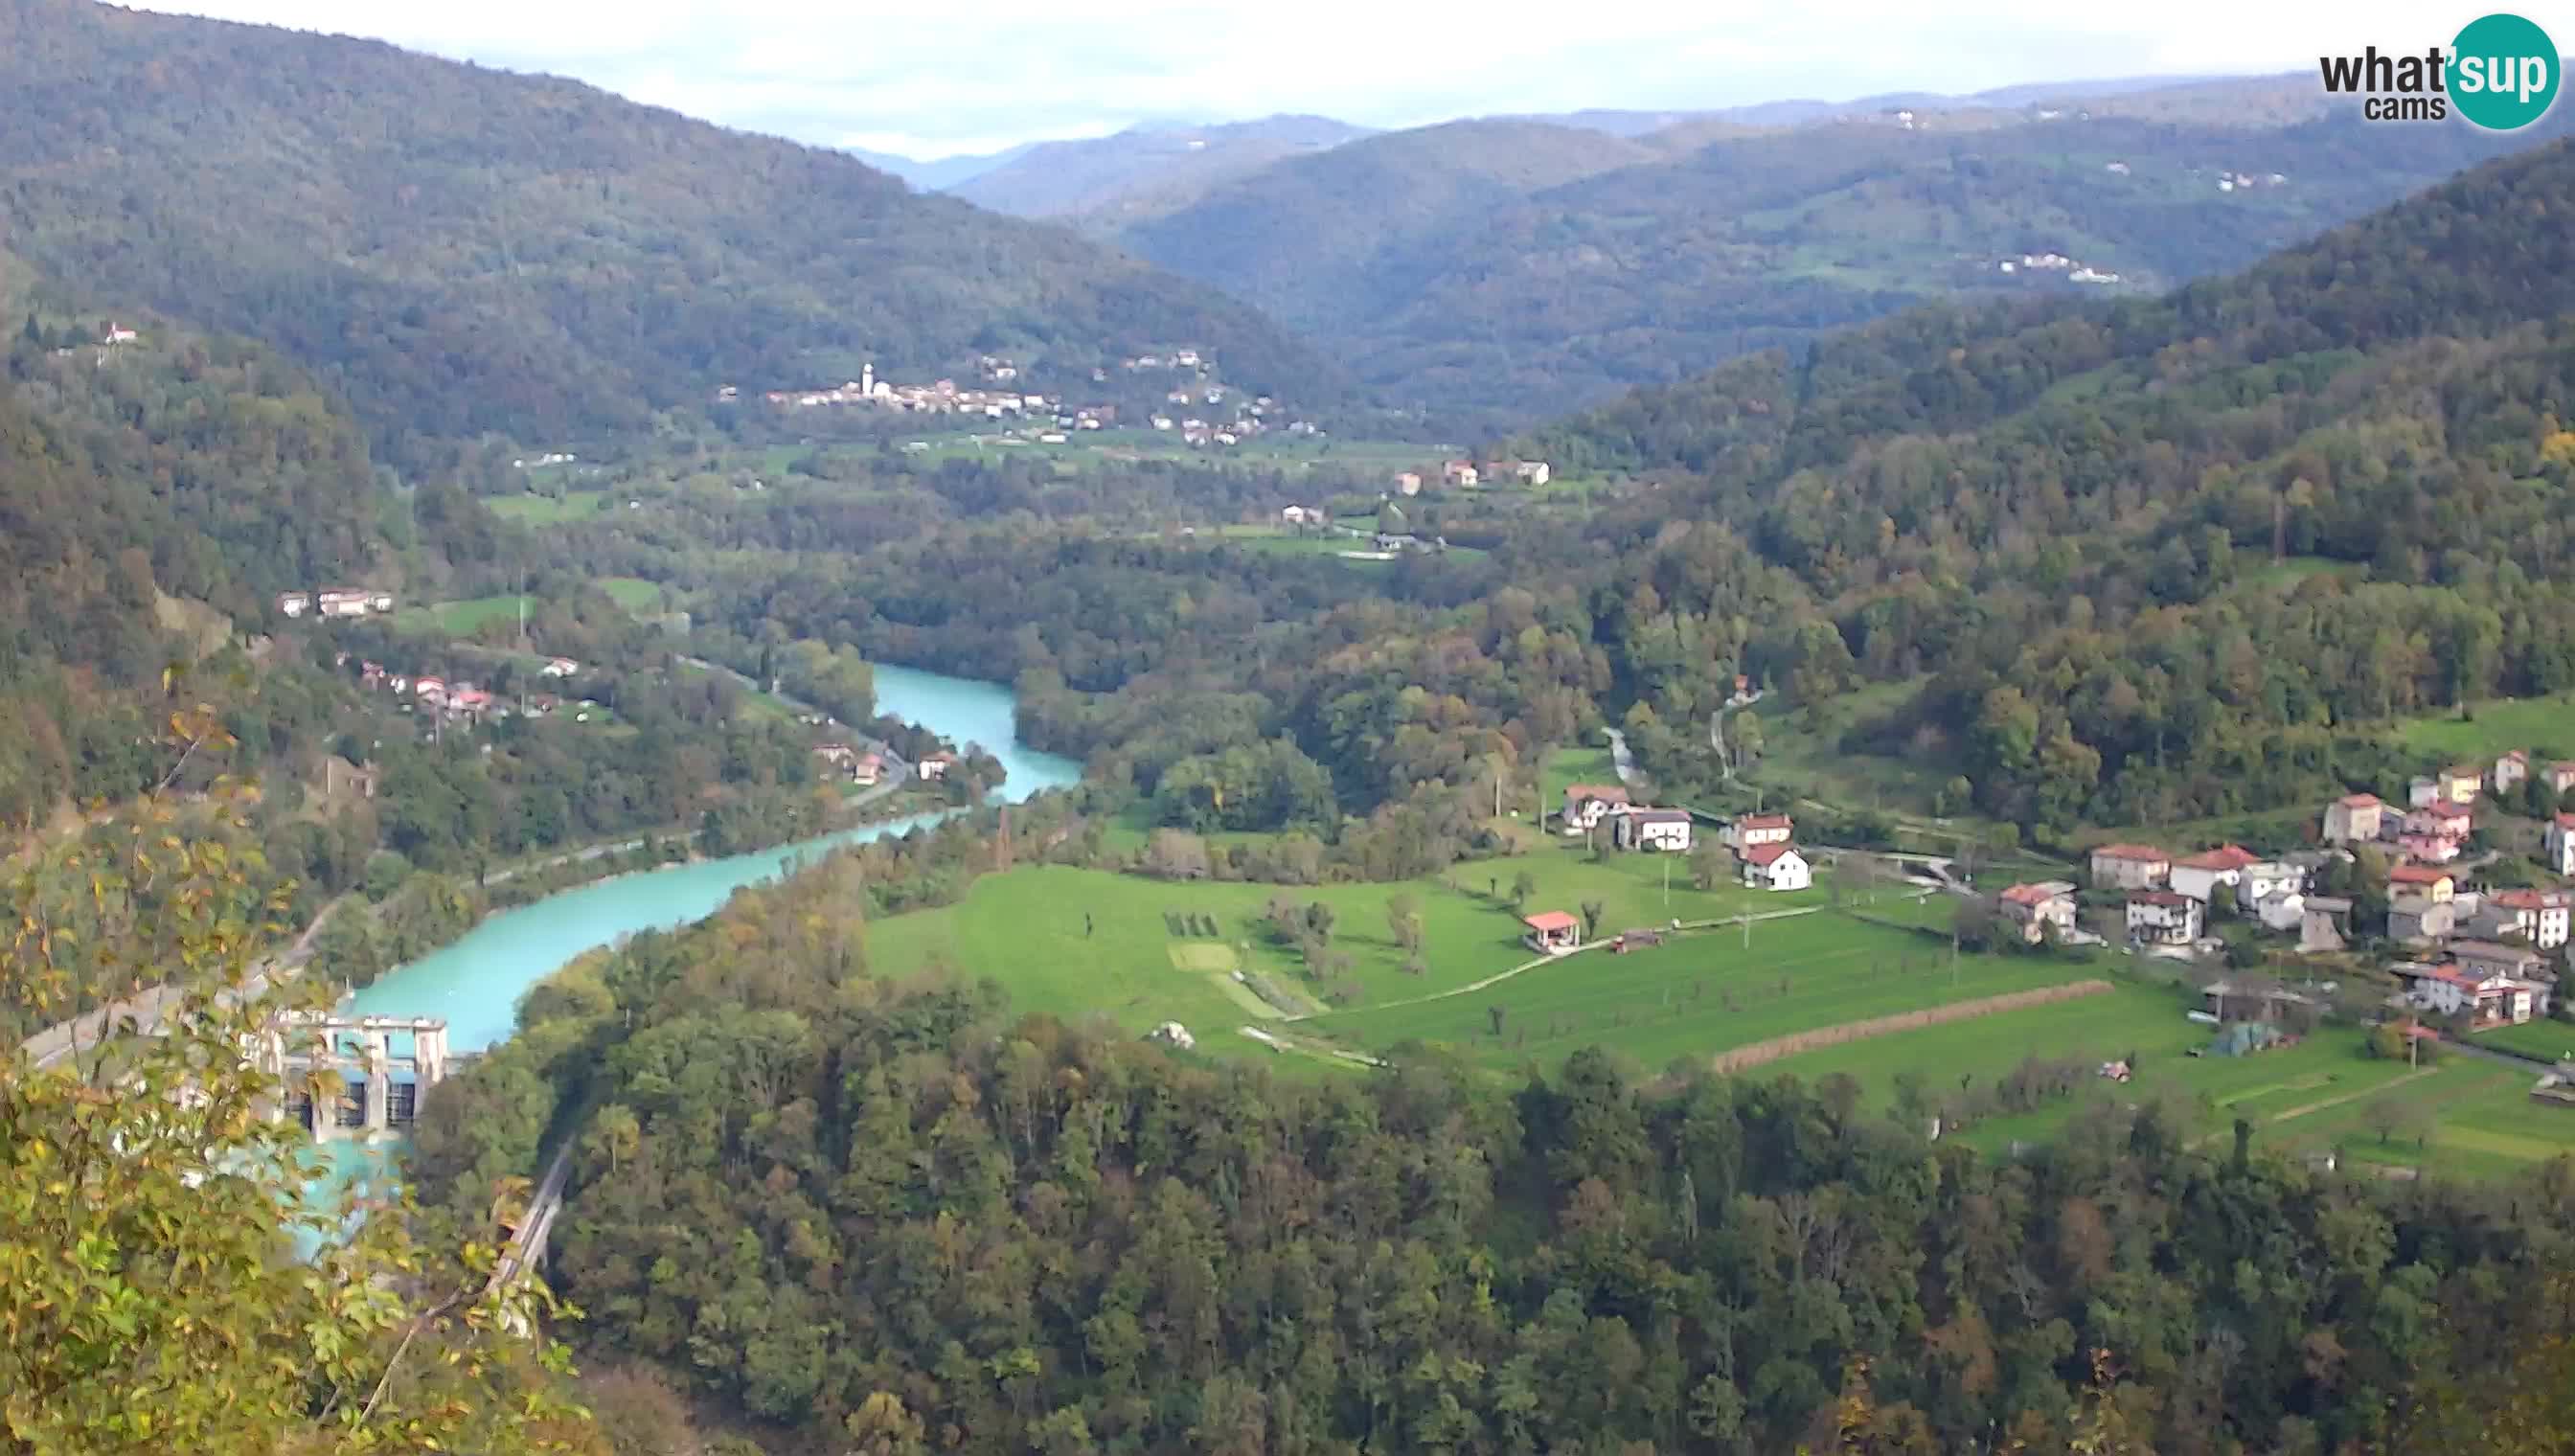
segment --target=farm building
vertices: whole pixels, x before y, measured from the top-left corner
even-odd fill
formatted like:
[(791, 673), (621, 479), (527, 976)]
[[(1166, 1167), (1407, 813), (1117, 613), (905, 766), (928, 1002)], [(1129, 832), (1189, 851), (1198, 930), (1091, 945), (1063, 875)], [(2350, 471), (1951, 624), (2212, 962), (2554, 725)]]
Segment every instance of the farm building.
[(1579, 921), (1571, 914), (1560, 911), (1542, 911), (1522, 917), (1526, 930), (1522, 939), (1529, 947), (1550, 954), (1561, 953), (1575, 948), (1579, 942)]

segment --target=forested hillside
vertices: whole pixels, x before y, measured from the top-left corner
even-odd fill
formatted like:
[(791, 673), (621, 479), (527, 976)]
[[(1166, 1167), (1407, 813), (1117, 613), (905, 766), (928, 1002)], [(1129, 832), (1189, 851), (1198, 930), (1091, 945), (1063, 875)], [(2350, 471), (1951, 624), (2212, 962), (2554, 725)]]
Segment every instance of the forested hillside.
[(873, 359), (882, 374), (936, 376), (989, 351), (1016, 352), (1041, 378), (1080, 373), (1123, 350), (1187, 344), (1213, 352), (1235, 383), (1279, 393), (1320, 391), (1327, 370), (1249, 309), (1065, 234), (925, 196), (845, 155), (734, 133), (566, 81), (482, 70), (365, 42), (116, 9), (84, 0), (5, 0), (0, 13), (0, 245), (95, 292), (266, 341), (324, 375), (400, 462), (436, 455), (424, 438), (498, 433), (533, 443), (643, 429), (659, 412), (701, 403), (726, 382), (753, 389), (845, 380)]
[(1674, 1074), (1646, 1083), (1594, 1051), (1505, 1087), (1417, 1046), (1380, 1077), (1280, 1078), (1263, 1065), (1221, 1068), (1102, 1029), (1013, 1016), (993, 986), (893, 985), (867, 975), (866, 908), (979, 854), (980, 835), (941, 834), (938, 845), (872, 846), (783, 885), (747, 892), (709, 925), (604, 952), (531, 995), (526, 1031), (429, 1101), (416, 1168), (428, 1200), (471, 1218), (497, 1177), (527, 1167), (558, 1108), (590, 1106), (554, 1264), (594, 1363), (632, 1362), (691, 1397), (717, 1422), (864, 1452), (2260, 1452), (2519, 1450), (2511, 1433), (2563, 1392), (2567, 1307), (2554, 1291), (2575, 1244), (2562, 1166), (2526, 1184), (2400, 1186), (2312, 1171), (2249, 1140), (2191, 1149), (2154, 1104), (2090, 1116), (2054, 1149), (2002, 1164), (1860, 1108), (1859, 1085)]
[(1320, 152), (1368, 134), (1368, 130), (1323, 117), (1283, 115), (1219, 126), (1138, 126), (1108, 137), (1043, 143), (947, 188), (953, 195), (984, 208), (1025, 217), (1051, 217), (1103, 212), (1121, 215), (1176, 206), (1226, 180), (1287, 158)]
[[(2165, 821), (2274, 803), (2367, 777), (2372, 725), (2489, 696), (2544, 694), (2575, 684), (2575, 606), (2564, 585), (2575, 538), (2575, 253), (2560, 218), (2575, 194), (2575, 149), (2562, 143), (2499, 162), (2231, 279), (2095, 311), (1928, 309), (1824, 343), (1803, 361), (1749, 360), (1674, 390), (1646, 393), (1526, 443), (1562, 462), (1699, 473), (1645, 505), (1596, 523), (1596, 543), (1633, 563), (1621, 576), (1656, 588), (1655, 610), (1691, 620), (1702, 606), (1635, 550), (1674, 514), (1706, 514), (1799, 580), (1834, 626), (1805, 701), (1866, 678), (1928, 682), (1875, 746), (1958, 756), (1986, 809), (2036, 826)], [(1626, 670), (1678, 687), (1689, 668), (1628, 652)], [(1786, 685), (1805, 661), (1769, 662)]]
[[(1528, 421), (1638, 385), (1674, 381), (1738, 353), (1807, 344), (1833, 330), (1955, 294), (2019, 297), (2155, 293), (2192, 278), (2237, 268), (2481, 161), (2565, 131), (2563, 113), (2529, 134), (2498, 136), (2470, 128), (2369, 126), (2348, 115), (2277, 121), (2276, 82), (2243, 82), (2245, 121), (2219, 122), (2218, 87), (2140, 97), (2135, 107), (2039, 120), (2037, 108), (1923, 118), (1918, 128), (1881, 116), (1707, 140), (1690, 125), (1627, 142), (1540, 126), (1509, 136), (1481, 123), (1380, 137), (1271, 167), (1119, 235), (1139, 255), (1229, 290), (1316, 337), (1344, 344), (1353, 368), (1389, 402), (1441, 418)], [(2070, 282), (2079, 267), (2116, 281)], [(2024, 255), (2050, 255), (2055, 266), (2025, 266)]]
[[(0, 376), (0, 713), (12, 727), (0, 736), (0, 821), (21, 829), (75, 798), (124, 798), (163, 773), (150, 744), (163, 708), (244, 698), (228, 618), (260, 619), (270, 593), (352, 579), (393, 564), (365, 442), (349, 416), (314, 391), (311, 380), (256, 345), (163, 331), (109, 348), (94, 321), (28, 316), (14, 332)], [(295, 720), (326, 712), (307, 683), (271, 705)]]

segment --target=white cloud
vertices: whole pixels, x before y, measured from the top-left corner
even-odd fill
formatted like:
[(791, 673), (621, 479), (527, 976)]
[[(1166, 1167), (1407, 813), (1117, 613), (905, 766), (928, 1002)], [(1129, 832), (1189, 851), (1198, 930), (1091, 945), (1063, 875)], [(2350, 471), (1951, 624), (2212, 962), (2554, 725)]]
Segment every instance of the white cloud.
[(2336, 6), (1973, 0), (1937, 7), (1897, 0), (1821, 0), (1792, 7), (1736, 1), (1599, 6), (1520, 0), (1433, 4), (1356, 0), (1210, 7), (1191, 0), (1106, 0), (1076, 11), (1055, 0), (986, 0), (969, 7), (906, 7), (846, 0), (756, 0), (720, 7), (705, 0), (166, 0), (149, 8), (368, 36), (489, 65), (564, 74), (711, 120), (827, 145), (862, 145), (925, 156), (996, 149), (1021, 140), (1103, 134), (1145, 118), (1239, 119), (1292, 110), (1385, 127), (1467, 115), (1588, 108), (1687, 109), (1796, 97), (1839, 99), (1895, 90), (1962, 92), (2033, 81), (2156, 74), (2252, 73), (2308, 68), (2319, 52), (2428, 46), (2482, 11), (2361, 0)]

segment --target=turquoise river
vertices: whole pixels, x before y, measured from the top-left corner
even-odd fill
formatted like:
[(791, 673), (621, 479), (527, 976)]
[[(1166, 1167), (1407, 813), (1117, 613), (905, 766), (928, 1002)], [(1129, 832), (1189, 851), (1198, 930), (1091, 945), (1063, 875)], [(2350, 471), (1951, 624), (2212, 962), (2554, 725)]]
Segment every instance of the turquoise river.
[[(677, 927), (707, 917), (741, 887), (777, 877), (798, 861), (840, 844), (903, 833), (942, 814), (895, 819), (743, 855), (684, 863), (602, 880), (493, 915), (453, 943), (388, 973), (344, 1002), (349, 1012), (446, 1018), (455, 1051), (477, 1051), (505, 1038), (514, 1030), (518, 1000), (529, 987), (580, 955), (641, 930)], [(880, 712), (921, 725), (961, 744), (978, 742), (1005, 765), (1004, 795), (1014, 800), (1079, 780), (1079, 763), (1025, 746), (1016, 735), (1014, 694), (998, 685), (880, 664), (874, 672)], [(329, 1185), (366, 1177), (382, 1166), (381, 1151), (344, 1138), (326, 1145)]]

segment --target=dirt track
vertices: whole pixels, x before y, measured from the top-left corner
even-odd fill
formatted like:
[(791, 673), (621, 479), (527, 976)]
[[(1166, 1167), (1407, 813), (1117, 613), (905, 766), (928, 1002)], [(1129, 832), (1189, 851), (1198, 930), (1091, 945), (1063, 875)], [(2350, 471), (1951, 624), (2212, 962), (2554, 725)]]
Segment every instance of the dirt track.
[(2106, 980), (2089, 979), (2068, 984), (1977, 998), (1914, 1011), (1847, 1022), (1746, 1044), (1718, 1054), (1710, 1061), (1713, 1071), (1728, 1074), (1743, 1071), (1790, 1055), (1886, 1034), (2106, 993), (2113, 988)]

